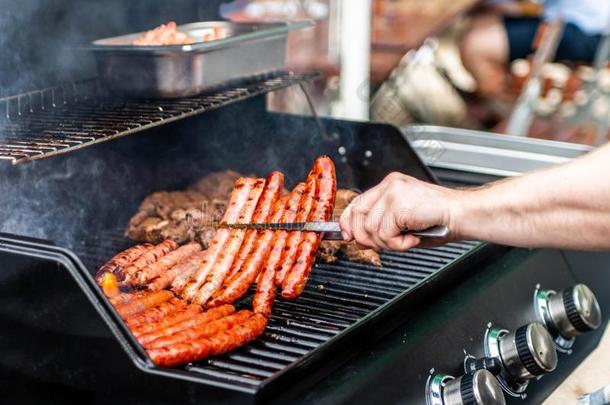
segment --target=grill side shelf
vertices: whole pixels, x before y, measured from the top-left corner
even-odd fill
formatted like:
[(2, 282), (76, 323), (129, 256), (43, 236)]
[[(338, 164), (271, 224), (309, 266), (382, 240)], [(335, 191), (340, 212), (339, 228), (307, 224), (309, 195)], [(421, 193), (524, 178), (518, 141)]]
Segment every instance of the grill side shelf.
[(27, 162), (77, 150), (81, 148), (125, 136), (226, 106), (250, 98), (311, 80), (316, 77), (316, 73), (296, 74), (289, 72), (281, 72), (271, 75), (240, 83), (236, 83), (193, 97), (169, 100), (150, 100), (126, 99), (109, 95), (96, 79), (26, 93), (0, 99), (0, 159), (15, 164)]

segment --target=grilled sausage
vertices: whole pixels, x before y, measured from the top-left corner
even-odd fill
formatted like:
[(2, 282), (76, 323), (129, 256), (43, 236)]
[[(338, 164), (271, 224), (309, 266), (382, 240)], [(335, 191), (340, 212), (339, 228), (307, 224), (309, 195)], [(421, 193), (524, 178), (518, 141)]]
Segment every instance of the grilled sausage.
[(148, 348), (157, 348), (175, 345), (176, 344), (199, 339), (210, 336), (219, 332), (232, 328), (236, 325), (241, 323), (252, 317), (253, 313), (247, 310), (242, 310), (231, 315), (203, 324), (185, 329), (171, 335), (160, 337), (148, 343), (145, 347)]
[[(284, 175), (279, 172), (272, 172), (267, 178), (265, 188), (259, 200), (258, 204), (252, 217), (252, 223), (260, 223), (271, 222), (270, 218), (273, 212), (275, 202), (278, 200), (283, 189), (284, 179)], [(249, 228), (246, 232), (243, 243), (238, 255), (233, 262), (231, 269), (227, 275), (227, 280), (234, 274), (240, 271), (249, 254), (255, 245), (260, 232)]]
[[(282, 297), (289, 300), (294, 299), (300, 295), (304, 289), (316, 257), (316, 253), (321, 241), (322, 235), (315, 232), (303, 232), (303, 239), (298, 249), (295, 262), (285, 279), (282, 286)], [(330, 158), (324, 156), (317, 159), (314, 165), (314, 171), (318, 177), (316, 188), (316, 194), (314, 208), (308, 217), (308, 221), (325, 221), (329, 220), (332, 214), (336, 190), (336, 181), (334, 165)]]
[[(231, 234), (231, 229), (218, 229), (206, 252), (205, 259), (201, 262), (196, 272), (188, 283), (184, 287), (181, 293), (182, 297), (190, 301), (194, 298), (201, 286), (206, 280), (208, 275), (215, 263), (227, 240)], [(253, 187), (257, 180), (253, 178), (238, 178), (235, 183), (227, 208), (221, 222), (232, 223), (236, 222), (239, 217), (241, 211), (244, 206)]]
[[(257, 286), (253, 301), (253, 308), (255, 312), (263, 314), (268, 317), (271, 315), (271, 310), (276, 291), (276, 269), (280, 262), (281, 256), (288, 234), (286, 231), (275, 231), (271, 240), (269, 253), (265, 260), (257, 282)], [(286, 198), (286, 202), (284, 208), (284, 213), (281, 220), (283, 222), (289, 222), (293, 221), (297, 211), (300, 200), (306, 188), (305, 183), (299, 183), (294, 189)]]
[(200, 313), (188, 319), (185, 319), (179, 322), (176, 322), (169, 326), (161, 329), (157, 329), (146, 335), (141, 336), (139, 340), (145, 346), (149, 343), (157, 339), (170, 336), (190, 328), (195, 328), (225, 317), (231, 315), (235, 312), (235, 308), (231, 305), (226, 305), (220, 307), (214, 308), (202, 313)]
[(117, 305), (115, 308), (121, 317), (125, 319), (136, 314), (159, 305), (164, 302), (174, 297), (174, 295), (169, 291), (157, 291), (146, 294), (140, 295), (141, 296), (135, 295), (131, 301)]
[(186, 302), (177, 298), (172, 298), (156, 307), (150, 308), (140, 313), (126, 319), (126, 323), (130, 330), (132, 330), (142, 325), (155, 322), (174, 312), (178, 311), (186, 307)]
[[(303, 232), (297, 231), (290, 231), (282, 254), (281, 263), (279, 267), (276, 271), (276, 285), (281, 286), (286, 275), (291, 268), (296, 259), (297, 249), (303, 237)], [(294, 222), (306, 222), (313, 205), (316, 190), (317, 176), (312, 170), (308, 176), (306, 190), (301, 199), (297, 213)]]
[(218, 333), (208, 338), (203, 338), (160, 348), (156, 348), (147, 350), (150, 357), (155, 364), (159, 366), (170, 367), (204, 359), (210, 355), (215, 355), (222, 354), (241, 346), (255, 339), (262, 334), (266, 326), (267, 322), (265, 317), (259, 314), (255, 314), (246, 321), (232, 328)]
[[(164, 271), (158, 277), (147, 284), (146, 288), (152, 291), (162, 290), (172, 285), (177, 278), (181, 277), (182, 286), (187, 282), (189, 277), (196, 271), (199, 265), (205, 257), (205, 251), (197, 251)], [(179, 289), (173, 289), (174, 293), (179, 293)]]
[(167, 315), (158, 321), (141, 325), (130, 330), (143, 345), (148, 342), (160, 337), (153, 332), (159, 331), (181, 322), (192, 318), (202, 312), (202, 307), (198, 305), (189, 305)]
[(119, 277), (124, 284), (131, 284), (131, 278), (142, 269), (151, 264), (156, 262), (162, 257), (177, 248), (177, 244), (171, 240), (165, 240), (165, 241), (148, 249), (140, 256), (128, 266), (119, 271)]
[(129, 265), (146, 251), (153, 246), (149, 244), (144, 244), (131, 247), (119, 253), (103, 265), (100, 268), (96, 274), (95, 278), (98, 284), (102, 281), (103, 275), (107, 273), (116, 274), (117, 270)]
[[(239, 251), (245, 235), (245, 230), (241, 229), (232, 229), (230, 236), (212, 269), (208, 275), (206, 282), (195, 295), (192, 302), (204, 305), (216, 290), (221, 287), (226, 275), (230, 269), (233, 261)], [(249, 223), (265, 185), (265, 179), (257, 179), (250, 193), (247, 201), (238, 218), (238, 223)]]
[[(215, 292), (212, 299), (207, 305), (211, 307), (234, 302), (244, 294), (255, 279), (260, 271), (265, 260), (268, 255), (271, 248), (271, 243), (274, 233), (270, 230), (264, 231), (254, 231), (255, 239), (253, 247), (243, 265), (236, 273), (228, 277), (224, 288)], [(284, 209), (289, 196), (278, 199), (272, 206), (272, 209), (262, 221), (272, 223), (276, 223), (282, 220)], [(281, 189), (281, 184), (278, 193), (278, 195)]]
[(135, 274), (134, 279), (135, 284), (140, 285), (144, 285), (162, 274), (173, 266), (184, 260), (195, 253), (201, 251), (201, 245), (197, 242), (192, 242), (182, 246), (160, 258), (157, 262), (150, 264), (142, 269), (141, 271)]

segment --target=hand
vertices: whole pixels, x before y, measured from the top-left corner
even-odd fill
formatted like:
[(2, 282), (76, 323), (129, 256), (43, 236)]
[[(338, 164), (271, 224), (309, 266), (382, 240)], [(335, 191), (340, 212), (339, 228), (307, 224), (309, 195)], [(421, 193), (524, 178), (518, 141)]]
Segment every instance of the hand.
[(349, 240), (355, 239), (358, 244), (377, 250), (405, 251), (419, 244), (420, 239), (412, 235), (401, 235), (401, 231), (408, 230), (420, 230), (437, 225), (447, 225), (451, 231), (451, 207), (459, 192), (454, 190), (421, 181), (409, 176), (399, 173), (391, 173), (381, 183), (354, 199), (342, 214), (340, 221), (344, 239)]

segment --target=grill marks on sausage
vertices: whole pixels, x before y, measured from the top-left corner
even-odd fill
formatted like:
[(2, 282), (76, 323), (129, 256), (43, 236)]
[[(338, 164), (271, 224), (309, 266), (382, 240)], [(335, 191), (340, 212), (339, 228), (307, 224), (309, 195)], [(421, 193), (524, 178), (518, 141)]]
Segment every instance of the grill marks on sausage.
[[(205, 282), (193, 298), (193, 302), (204, 305), (212, 295), (222, 284), (227, 274), (230, 269), (234, 259), (237, 255), (242, 244), (246, 231), (242, 229), (231, 229), (230, 236), (209, 273)], [(265, 179), (253, 179), (255, 181), (243, 209), (240, 214), (236, 223), (248, 223), (250, 222), (260, 196), (265, 186)]]
[[(316, 253), (321, 241), (322, 235), (314, 232), (303, 232), (303, 239), (298, 249), (296, 256), (296, 260), (283, 282), (282, 287), (282, 297), (289, 300), (297, 297), (303, 292), (316, 257)], [(334, 164), (328, 157), (323, 157), (316, 160), (313, 171), (317, 175), (316, 190), (316, 194), (314, 200), (314, 207), (307, 220), (311, 222), (318, 221), (325, 221), (329, 220), (332, 214), (336, 190), (336, 180)]]
[(135, 283), (138, 285), (145, 285), (182, 261), (186, 259), (193, 254), (201, 250), (201, 245), (197, 242), (192, 242), (178, 248), (162, 257), (157, 261), (148, 265), (135, 275)]
[(212, 355), (217, 355), (225, 353), (243, 345), (257, 338), (264, 330), (267, 324), (267, 319), (263, 316), (259, 314), (254, 314), (244, 322), (217, 333), (207, 338), (203, 338), (160, 348), (149, 349), (148, 353), (154, 363), (160, 366), (169, 367), (175, 366), (187, 362), (200, 360)]
[(159, 305), (175, 296), (169, 291), (163, 290), (165, 291), (160, 291), (152, 292), (136, 297), (129, 301), (118, 305), (115, 308), (121, 317), (124, 319)]
[[(231, 229), (222, 228), (217, 230), (215, 235), (206, 251), (205, 259), (200, 263), (199, 267), (192, 278), (187, 283), (182, 290), (181, 295), (184, 299), (191, 300), (196, 296), (201, 286), (205, 283), (207, 278), (224, 246), (231, 233)], [(250, 193), (258, 179), (248, 178), (238, 178), (235, 183), (227, 208), (223, 217), (222, 222), (233, 223), (237, 221)]]
[(96, 274), (95, 279), (99, 284), (102, 280), (103, 276), (107, 273), (114, 274), (116, 275), (123, 267), (127, 266), (143, 254), (147, 250), (153, 246), (149, 244), (144, 244), (131, 247), (117, 254), (106, 263), (102, 265)]
[(187, 306), (185, 302), (176, 298), (173, 298), (155, 307), (150, 308), (134, 316), (127, 318), (126, 323), (128, 327), (132, 330), (144, 324), (155, 322), (163, 318), (169, 314), (181, 309)]
[(173, 240), (166, 240), (155, 246), (151, 246), (147, 249), (136, 259), (127, 266), (119, 271), (119, 277), (122, 281), (123, 284), (132, 284), (132, 278), (140, 271), (147, 266), (156, 262), (162, 257), (178, 247), (178, 245)]
[(162, 318), (154, 322), (147, 323), (130, 329), (134, 335), (139, 341), (147, 336), (149, 340), (153, 340), (156, 338), (153, 332), (158, 331), (191, 318), (196, 315), (202, 312), (202, 307), (198, 305), (186, 305), (167, 314)]
[[(298, 248), (303, 238), (303, 232), (297, 231), (291, 231), (288, 235), (284, 248), (282, 252), (281, 263), (279, 267), (276, 271), (276, 285), (281, 286), (287, 274), (295, 260)], [(310, 212), (313, 206), (316, 190), (317, 174), (312, 170), (308, 176), (306, 184), (306, 191), (302, 196), (296, 216), (293, 222), (303, 222), (307, 221)]]

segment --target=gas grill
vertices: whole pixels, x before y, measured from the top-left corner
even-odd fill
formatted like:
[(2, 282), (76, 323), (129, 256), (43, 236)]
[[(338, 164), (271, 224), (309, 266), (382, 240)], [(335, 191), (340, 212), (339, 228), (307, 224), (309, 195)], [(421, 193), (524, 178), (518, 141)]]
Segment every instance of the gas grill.
[[(316, 74), (277, 73), (226, 83), (197, 96), (170, 100), (140, 100), (114, 97), (95, 78), (0, 99), (0, 259), (0, 392), (8, 402), (177, 403), (305, 403), (320, 402), (455, 403), (442, 395), (476, 359), (498, 374), (489, 336), (506, 336), (531, 322), (545, 322), (552, 329), (554, 320), (543, 318), (537, 306), (554, 292), (566, 291), (579, 282), (593, 287), (605, 314), (610, 306), (610, 286), (602, 281), (607, 255), (545, 250), (516, 249), (473, 241), (456, 242), (438, 248), (417, 248), (405, 253), (381, 253), (382, 268), (341, 260), (333, 264), (316, 263), (304, 294), (292, 302), (277, 299), (265, 334), (252, 343), (224, 355), (171, 369), (154, 366), (91, 278), (103, 261), (132, 244), (122, 236), (124, 227), (142, 199), (155, 190), (181, 190), (209, 172), (228, 169), (261, 175), (277, 169), (285, 173), (288, 188), (304, 177), (314, 158), (325, 153), (335, 161), (339, 187), (366, 190), (392, 171), (400, 171), (430, 182), (437, 178), (422, 162), (399, 130), (389, 125), (314, 118), (267, 111), (265, 94), (312, 80)], [(554, 342), (563, 350), (556, 370), (538, 380), (519, 381), (516, 386), (500, 372), (508, 401), (539, 403), (598, 344), (601, 328), (571, 340), (552, 330)], [(581, 316), (573, 310), (564, 308), (565, 316)], [(251, 294), (237, 305), (248, 308)]]

